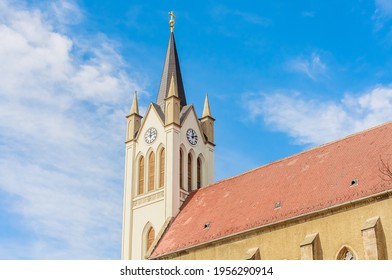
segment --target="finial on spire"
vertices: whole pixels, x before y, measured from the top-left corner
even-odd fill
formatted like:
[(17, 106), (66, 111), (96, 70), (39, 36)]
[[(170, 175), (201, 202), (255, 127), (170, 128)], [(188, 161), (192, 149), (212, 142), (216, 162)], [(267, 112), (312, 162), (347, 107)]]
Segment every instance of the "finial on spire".
[(139, 111), (137, 97), (137, 92), (135, 89), (135, 91), (132, 104), (131, 107), (130, 114), (139, 114)]
[(170, 11), (168, 14), (170, 15), (170, 19), (169, 21), (170, 27), (170, 31), (173, 32), (174, 30), (175, 19), (174, 21), (175, 16), (173, 11)]

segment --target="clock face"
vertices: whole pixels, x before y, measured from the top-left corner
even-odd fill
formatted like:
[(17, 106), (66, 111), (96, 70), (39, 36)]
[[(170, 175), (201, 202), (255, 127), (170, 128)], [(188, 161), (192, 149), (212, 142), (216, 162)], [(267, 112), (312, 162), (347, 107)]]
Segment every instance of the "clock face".
[(157, 135), (157, 130), (154, 128), (152, 127), (148, 129), (145, 134), (144, 138), (146, 143), (149, 144), (150, 144), (156, 139)]
[(188, 140), (191, 145), (196, 145), (198, 140), (198, 137), (196, 132), (192, 129), (188, 129), (186, 135)]

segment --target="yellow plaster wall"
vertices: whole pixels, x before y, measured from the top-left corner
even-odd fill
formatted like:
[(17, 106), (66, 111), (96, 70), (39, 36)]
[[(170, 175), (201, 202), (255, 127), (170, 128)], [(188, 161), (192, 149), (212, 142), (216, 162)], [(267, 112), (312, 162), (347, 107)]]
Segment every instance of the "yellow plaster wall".
[(322, 250), (323, 259), (328, 260), (335, 259), (337, 254), (342, 247), (346, 245), (353, 249), (355, 254), (358, 259), (364, 259), (364, 248), (361, 231), (362, 227), (368, 219), (379, 215), (385, 236), (388, 259), (392, 259), (392, 198), (384, 200), (370, 203), (360, 206), (350, 206), (345, 209), (341, 209), (334, 213), (321, 213), (307, 220), (304, 219), (293, 222), (286, 222), (281, 225), (259, 230), (251, 234), (243, 234), (229, 240), (212, 243), (197, 248), (189, 249), (173, 258), (174, 259), (243, 259), (247, 251), (251, 248), (259, 247), (261, 259), (301, 259), (300, 250), (300, 244), (307, 234), (318, 232)]

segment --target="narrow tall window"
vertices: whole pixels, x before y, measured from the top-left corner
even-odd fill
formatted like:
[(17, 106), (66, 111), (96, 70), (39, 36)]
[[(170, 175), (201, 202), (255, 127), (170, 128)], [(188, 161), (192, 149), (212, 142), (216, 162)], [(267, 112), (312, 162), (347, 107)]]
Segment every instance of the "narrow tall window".
[(180, 177), (180, 189), (184, 189), (183, 182), (183, 153), (181, 149), (180, 150), (180, 175), (179, 173)]
[(201, 187), (202, 181), (201, 176), (202, 178), (202, 162), (200, 158), (200, 156), (197, 160), (197, 188), (199, 189)]
[(152, 151), (149, 157), (148, 172), (148, 192), (153, 191), (154, 189), (154, 182), (155, 176), (154, 178), (155, 170), (155, 156), (153, 152)]
[(190, 152), (188, 155), (188, 191), (190, 192), (192, 189), (192, 156)]
[(165, 187), (164, 186), (165, 168), (165, 149), (163, 148), (160, 153), (160, 165), (159, 182), (159, 188)]
[(147, 235), (147, 246), (146, 250), (147, 252), (150, 248), (155, 238), (155, 232), (153, 228), (151, 227), (148, 232)]
[(141, 156), (139, 162), (139, 169), (138, 173), (139, 177), (138, 188), (138, 193), (139, 195), (144, 193), (144, 158), (145, 157)]

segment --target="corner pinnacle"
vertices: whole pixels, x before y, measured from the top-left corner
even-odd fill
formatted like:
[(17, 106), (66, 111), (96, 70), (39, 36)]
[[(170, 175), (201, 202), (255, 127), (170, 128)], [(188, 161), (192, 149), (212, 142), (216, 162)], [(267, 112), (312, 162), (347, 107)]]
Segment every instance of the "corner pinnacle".
[(203, 114), (202, 113), (202, 118), (207, 117), (212, 117), (211, 114), (210, 107), (209, 103), (208, 94), (206, 94), (204, 105)]
[(133, 114), (139, 114), (139, 111), (137, 97), (137, 91), (135, 91), (134, 95), (133, 100), (130, 111), (130, 115)]

